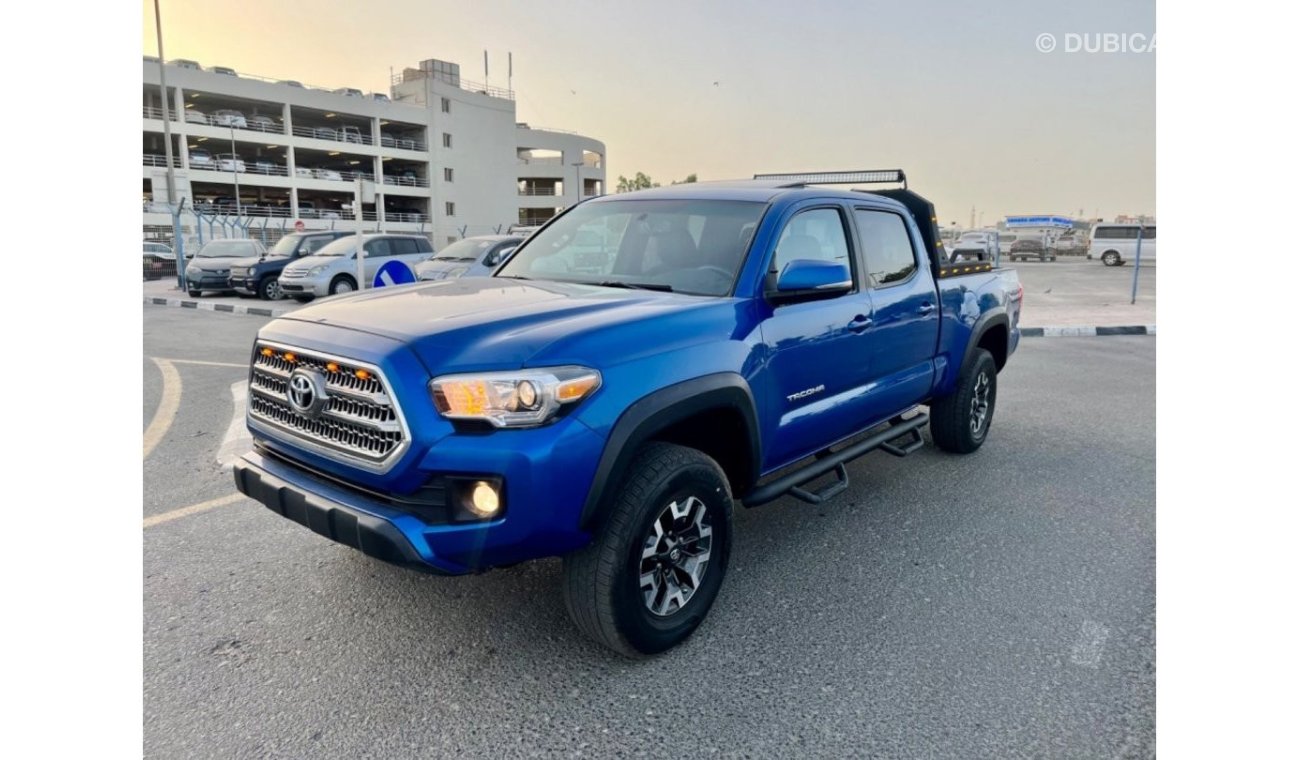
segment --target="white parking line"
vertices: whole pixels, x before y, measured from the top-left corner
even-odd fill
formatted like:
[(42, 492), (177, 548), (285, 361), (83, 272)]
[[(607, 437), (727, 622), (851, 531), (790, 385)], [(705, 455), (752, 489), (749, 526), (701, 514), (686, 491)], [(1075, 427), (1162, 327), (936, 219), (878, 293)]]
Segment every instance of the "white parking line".
[(243, 370), (249, 369), (247, 364), (220, 362), (199, 360), (177, 359), (169, 359), (168, 361), (177, 364), (228, 367), (237, 368)]
[(183, 517), (199, 513), (246, 499), (242, 493), (234, 493), (226, 496), (214, 499), (145, 518), (142, 525), (145, 529)]
[(168, 431), (177, 413), (182, 390), (182, 381), (174, 365), (167, 359), (151, 358), (162, 374), (163, 386), (161, 397), (155, 414), (143, 435), (143, 458), (147, 458)]
[(230, 469), (241, 454), (252, 448), (252, 439), (245, 422), (247, 400), (248, 382), (245, 380), (234, 383), (230, 387), (233, 403), (232, 417), (217, 453), (217, 462), (222, 469)]

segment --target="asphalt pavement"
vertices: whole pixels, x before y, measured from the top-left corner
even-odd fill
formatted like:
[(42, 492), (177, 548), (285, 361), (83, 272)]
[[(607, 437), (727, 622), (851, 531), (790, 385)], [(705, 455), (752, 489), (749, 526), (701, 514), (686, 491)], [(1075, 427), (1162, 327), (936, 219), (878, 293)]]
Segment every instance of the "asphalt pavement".
[(563, 613), (558, 559), (468, 577), (439, 579), (391, 567), (327, 540), (235, 494), (230, 474), (218, 461), (232, 431), (235, 395), (260, 318), (145, 305), (143, 423), (151, 449), (144, 459), (144, 753), (150, 757), (504, 757), (546, 755), (597, 757), (1152, 757), (1155, 751), (1155, 337), (1062, 338), (1024, 341), (1001, 376), (991, 437), (979, 453), (961, 458), (927, 447), (903, 460), (876, 453), (850, 464), (850, 491), (820, 508), (785, 499), (755, 510), (737, 509), (735, 544), (727, 581), (709, 617), (686, 645), (650, 661), (630, 662), (582, 639)]

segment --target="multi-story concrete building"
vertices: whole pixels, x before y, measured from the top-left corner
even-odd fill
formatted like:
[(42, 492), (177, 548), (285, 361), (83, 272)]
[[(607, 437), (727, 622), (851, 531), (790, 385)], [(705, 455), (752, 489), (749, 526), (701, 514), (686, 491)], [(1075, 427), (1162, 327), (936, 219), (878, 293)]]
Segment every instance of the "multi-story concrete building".
[[(461, 80), (457, 64), (428, 59), (394, 77), (389, 94), (366, 94), (351, 88), (327, 89), (215, 69), (203, 70), (194, 62), (173, 60), (166, 70), (178, 198), (187, 201), (183, 221), (186, 237), (241, 235), (275, 238), (301, 221), (307, 229), (355, 229), (358, 223), (352, 205), (359, 182), (373, 188), (373, 202), (363, 201), (360, 223), (365, 230), (423, 232), (439, 247), (464, 236), (505, 230), (512, 224), (537, 224), (584, 197), (601, 194), (605, 185), (605, 148), (602, 142), (575, 134), (516, 122), (514, 92)], [(143, 186), (145, 237), (171, 237), (158, 61), (146, 57), (143, 69)]]

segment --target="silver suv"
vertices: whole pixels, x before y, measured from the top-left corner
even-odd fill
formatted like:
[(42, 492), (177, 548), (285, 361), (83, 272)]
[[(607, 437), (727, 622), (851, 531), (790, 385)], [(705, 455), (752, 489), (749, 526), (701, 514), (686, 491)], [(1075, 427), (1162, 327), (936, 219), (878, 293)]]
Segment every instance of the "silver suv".
[[(283, 294), (305, 303), (316, 297), (357, 291), (356, 236), (349, 236), (335, 241), (323, 247), (311, 256), (302, 258), (287, 266), (280, 275), (279, 281)], [(365, 236), (365, 280), (368, 285), (373, 280), (381, 266), (392, 261), (401, 261), (413, 270), (416, 264), (432, 257), (434, 251), (428, 239), (419, 235), (375, 234)]]

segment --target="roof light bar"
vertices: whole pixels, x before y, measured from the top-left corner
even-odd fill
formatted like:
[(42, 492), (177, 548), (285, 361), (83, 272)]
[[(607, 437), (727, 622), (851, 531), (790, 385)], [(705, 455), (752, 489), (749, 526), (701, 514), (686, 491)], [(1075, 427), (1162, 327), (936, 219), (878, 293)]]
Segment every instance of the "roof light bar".
[(781, 180), (793, 183), (814, 184), (901, 183), (906, 186), (905, 173), (899, 168), (889, 170), (861, 170), (830, 172), (774, 173), (755, 174), (753, 180)]

